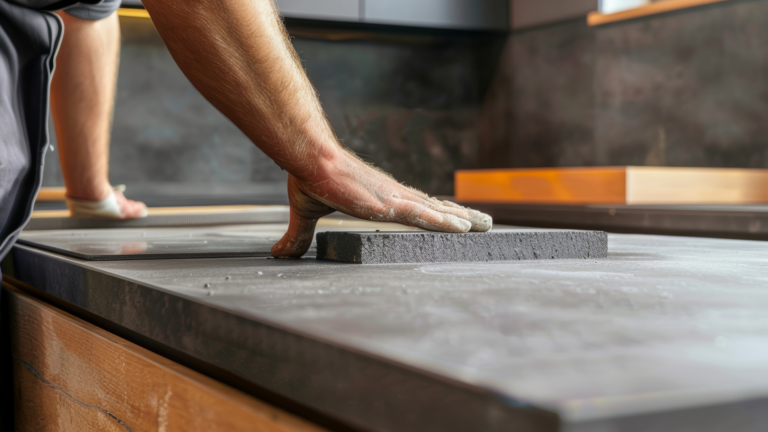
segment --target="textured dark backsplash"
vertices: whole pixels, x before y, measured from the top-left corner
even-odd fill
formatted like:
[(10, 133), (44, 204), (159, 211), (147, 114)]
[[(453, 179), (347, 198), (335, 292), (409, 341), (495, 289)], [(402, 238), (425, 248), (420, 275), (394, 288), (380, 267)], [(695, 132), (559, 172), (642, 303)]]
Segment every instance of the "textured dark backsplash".
[[(724, 3), (589, 29), (583, 19), (502, 35), (375, 28), (320, 27), (300, 21), (288, 22), (294, 44), (340, 139), (363, 158), (393, 174), (397, 179), (433, 194), (453, 194), (453, 171), (460, 168), (619, 165), (647, 165), (768, 168), (768, 31), (768, 1), (732, 0)], [(111, 178), (114, 184), (126, 183), (141, 194), (232, 196), (233, 202), (254, 194), (268, 201), (284, 200), (284, 173), (197, 93), (177, 68), (149, 20), (123, 19), (123, 48), (112, 145)], [(45, 185), (62, 184), (55, 153), (49, 155)]]
[(594, 71), (594, 35), (582, 20), (578, 20), (514, 34), (508, 38), (501, 60), (483, 108), (479, 123), (482, 163), (488, 167), (526, 167), (588, 165), (594, 164), (594, 92), (592, 86)]
[(610, 26), (595, 32), (596, 55), (595, 76), (596, 114), (595, 136), (598, 152), (598, 163), (728, 167), (768, 167), (768, 48), (768, 3), (764, 1), (734, 2), (621, 26)]
[(486, 100), (480, 125), (481, 147), (491, 156), (484, 160), (488, 166), (529, 167), (597, 165), (643, 165), (768, 168), (768, 62), (768, 1), (733, 1), (594, 28), (588, 28), (582, 19), (517, 33), (509, 38), (490, 93), (496, 96)]
[(435, 194), (453, 194), (453, 172), (458, 168), (476, 166), (477, 143), (475, 122), (493, 64), (488, 60), (497, 58), (502, 39), (470, 36), (447, 36), (436, 38), (421, 36), (397, 43), (376, 40), (333, 42), (318, 40), (295, 39), (294, 44), (304, 62), (308, 74), (319, 91), (321, 100), (333, 127), (342, 142), (365, 160), (380, 167), (401, 181)]

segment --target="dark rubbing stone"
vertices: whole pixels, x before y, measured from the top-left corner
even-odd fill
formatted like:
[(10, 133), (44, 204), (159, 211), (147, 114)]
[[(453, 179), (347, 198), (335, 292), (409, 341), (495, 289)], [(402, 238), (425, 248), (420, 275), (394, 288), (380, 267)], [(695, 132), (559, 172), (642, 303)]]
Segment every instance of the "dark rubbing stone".
[(368, 264), (445, 262), (477, 262), (510, 260), (603, 258), (607, 256), (607, 233), (599, 231), (516, 230), (481, 233), (467, 233), (461, 234), (425, 232), (325, 232), (317, 234), (317, 258), (342, 262)]

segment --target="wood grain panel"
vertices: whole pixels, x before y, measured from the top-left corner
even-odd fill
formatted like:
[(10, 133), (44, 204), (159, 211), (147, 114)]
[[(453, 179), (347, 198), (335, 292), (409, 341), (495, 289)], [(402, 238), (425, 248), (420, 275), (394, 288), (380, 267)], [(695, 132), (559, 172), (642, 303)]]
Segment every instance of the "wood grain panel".
[(588, 24), (591, 26), (596, 26), (616, 22), (638, 18), (698, 6), (721, 2), (726, 0), (662, 0), (639, 7), (620, 12), (609, 14), (605, 14), (598, 12), (591, 12), (588, 16)]
[(14, 369), (15, 401), (17, 431), (135, 431), (187, 432), (195, 431), (318, 432), (322, 429), (231, 388), (152, 353), (27, 295), (4, 282), (3, 287), (8, 290), (8, 308)]
[(731, 169), (717, 168), (680, 168), (658, 167), (627, 167), (627, 204), (743, 204), (768, 202), (768, 170)]
[(455, 196), (457, 201), (466, 202), (511, 203), (539, 203), (582, 204), (598, 202), (619, 204), (625, 201), (625, 169), (621, 167), (609, 168), (533, 169), (457, 171), (455, 177)]
[(745, 204), (768, 203), (768, 170), (745, 169), (651, 167), (600, 167), (590, 168), (524, 169), (456, 171), (455, 196), (459, 202), (562, 204)]

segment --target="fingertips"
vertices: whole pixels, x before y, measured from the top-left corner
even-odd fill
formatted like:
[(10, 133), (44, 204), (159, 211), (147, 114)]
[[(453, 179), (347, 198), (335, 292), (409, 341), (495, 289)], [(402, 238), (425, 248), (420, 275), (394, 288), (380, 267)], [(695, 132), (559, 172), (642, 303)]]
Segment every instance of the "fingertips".
[(476, 210), (458, 205), (458, 204), (448, 201), (442, 201), (443, 204), (454, 211), (458, 210), (460, 212), (460, 216), (465, 218), (472, 223), (471, 232), (486, 232), (491, 230), (493, 225), (493, 221), (491, 216)]
[(311, 245), (314, 235), (314, 226), (311, 231), (294, 232), (290, 229), (279, 242), (274, 245), (271, 250), (271, 255), (276, 258), (284, 258), (297, 259), (302, 257), (307, 252)]
[(440, 201), (443, 206), (444, 206), (442, 210), (471, 222), (472, 227), (470, 231), (475, 232), (486, 232), (491, 230), (493, 225), (493, 221), (491, 216), (476, 210), (464, 207), (449, 201)]
[(274, 245), (271, 250), (272, 257), (281, 258), (299, 258), (305, 254), (311, 245), (314, 237), (314, 230), (318, 219), (302, 217), (293, 206), (291, 207), (289, 227), (286, 233), (279, 242)]
[(491, 230), (493, 226), (493, 220), (491, 216), (487, 214), (474, 210), (470, 210), (470, 219), (469, 219), (472, 223), (471, 231), (476, 232), (486, 232)]
[(287, 233), (271, 248), (271, 255), (276, 258), (292, 258), (290, 250), (291, 239)]
[(282, 239), (271, 248), (271, 255), (276, 258), (293, 259), (301, 258), (306, 252), (311, 244), (311, 239), (307, 242), (301, 242), (300, 239), (292, 238), (289, 233), (286, 233)]
[(457, 229), (457, 232), (465, 233), (470, 231), (473, 225), (470, 221), (448, 214), (444, 214), (443, 217), (446, 222)]
[(432, 231), (456, 233), (468, 233), (472, 226), (471, 222), (461, 218), (448, 214), (436, 212), (425, 208), (422, 212), (406, 223), (413, 226)]
[(123, 219), (130, 219), (146, 217), (148, 214), (148, 210), (145, 204), (142, 202), (133, 201), (129, 200), (125, 200), (124, 202), (120, 204), (120, 210), (123, 216)]

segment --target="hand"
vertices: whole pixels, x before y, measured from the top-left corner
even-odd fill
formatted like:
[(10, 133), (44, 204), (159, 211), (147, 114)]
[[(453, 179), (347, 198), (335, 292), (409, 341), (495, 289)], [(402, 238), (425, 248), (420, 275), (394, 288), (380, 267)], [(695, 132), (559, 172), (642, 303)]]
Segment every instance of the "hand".
[(472, 231), (486, 232), (492, 228), (492, 219), (489, 215), (446, 201), (439, 200), (401, 184), (388, 175), (371, 167), (343, 150), (328, 169), (318, 169), (311, 179), (302, 179), (293, 175), (289, 175), (288, 188), (290, 207), (290, 221), (287, 233), (272, 249), (272, 255), (279, 258), (299, 258), (308, 250), (313, 239), (315, 227), (318, 219), (331, 213), (335, 210), (363, 219), (380, 222), (394, 222), (433, 231), (461, 233)]
[(454, 204), (437, 200), (400, 184), (387, 175), (374, 169), (342, 149), (324, 113), (316, 91), (307, 77), (272, 0), (208, 0), (186, 1), (142, 0), (171, 54), (190, 82), (223, 114), (269, 157), (290, 173), (288, 187), (291, 211), (288, 233), (271, 249), (275, 257), (297, 258), (303, 255), (311, 244), (317, 219), (337, 210), (366, 220), (396, 222), (435, 231), (460, 232), (491, 230), (492, 221), (489, 216)]
[(144, 217), (148, 216), (148, 210), (144, 203), (127, 199), (122, 192), (126, 187), (122, 185), (114, 189), (107, 182), (103, 182), (101, 192), (94, 192), (100, 188), (98, 182), (90, 182), (84, 184), (90, 187), (86, 192), (77, 195), (68, 188), (66, 201), (72, 217), (80, 217), (125, 220)]
[(147, 216), (148, 211), (146, 205), (142, 202), (130, 200), (125, 197), (121, 191), (115, 189), (114, 194), (122, 216), (123, 220), (133, 219)]

